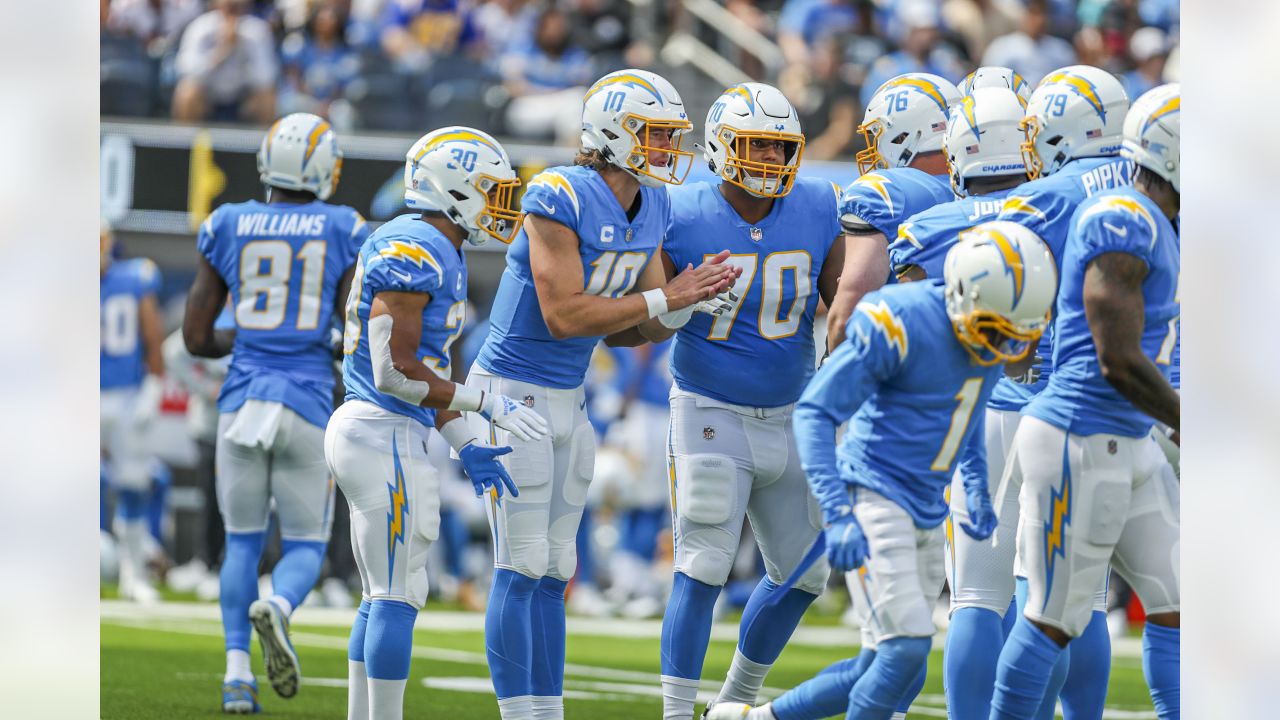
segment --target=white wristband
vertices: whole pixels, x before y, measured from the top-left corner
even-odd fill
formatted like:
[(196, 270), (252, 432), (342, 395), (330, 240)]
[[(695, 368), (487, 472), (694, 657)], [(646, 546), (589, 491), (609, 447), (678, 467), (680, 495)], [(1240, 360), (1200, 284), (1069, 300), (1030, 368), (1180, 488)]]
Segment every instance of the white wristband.
[(448, 422), (438, 430), (455, 452), (459, 452), (467, 445), (473, 442), (478, 442), (478, 439), (465, 419), (460, 417)]
[(665, 293), (662, 289), (651, 289), (653, 290), (643, 291), (642, 296), (646, 302), (650, 319), (654, 318), (668, 311), (667, 300)]
[(447, 409), (452, 411), (467, 412), (476, 412), (480, 410), (483, 404), (485, 394), (482, 390), (461, 384), (456, 384), (453, 397)]

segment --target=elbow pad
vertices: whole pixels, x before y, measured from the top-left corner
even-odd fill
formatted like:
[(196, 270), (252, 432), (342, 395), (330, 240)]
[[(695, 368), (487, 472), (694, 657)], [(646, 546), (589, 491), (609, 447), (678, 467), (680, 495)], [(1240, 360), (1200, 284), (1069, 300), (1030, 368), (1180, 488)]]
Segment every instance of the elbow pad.
[(370, 356), (372, 372), (377, 389), (381, 392), (414, 405), (420, 405), (429, 393), (430, 385), (425, 381), (411, 379), (395, 368), (390, 351), (390, 345), (393, 323), (391, 315), (381, 315), (368, 320)]

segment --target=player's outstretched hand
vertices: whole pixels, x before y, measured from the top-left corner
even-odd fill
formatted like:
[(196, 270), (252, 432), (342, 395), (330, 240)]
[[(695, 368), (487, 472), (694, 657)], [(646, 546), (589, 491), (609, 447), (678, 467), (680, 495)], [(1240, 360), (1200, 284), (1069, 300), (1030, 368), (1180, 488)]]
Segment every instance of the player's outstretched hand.
[(504, 485), (513, 497), (519, 497), (519, 491), (505, 467), (496, 458), (511, 452), (512, 448), (508, 446), (497, 447), (473, 442), (463, 447), (458, 453), (465, 473), (470, 478), (478, 498), (486, 489), (493, 488), (498, 498), (504, 496)]
[(991, 537), (998, 524), (998, 519), (994, 511), (989, 493), (984, 487), (966, 488), (966, 505), (969, 516), (969, 521), (959, 523), (963, 531), (977, 541), (984, 541)]
[(829, 523), (825, 530), (828, 562), (833, 569), (842, 572), (850, 572), (862, 566), (869, 555), (869, 548), (863, 531), (855, 516), (851, 513), (841, 516)]
[(549, 427), (544, 419), (531, 409), (504, 395), (493, 393), (486, 393), (481, 407), (480, 414), (521, 441), (533, 441), (540, 440), (548, 434)]
[(724, 264), (729, 255), (726, 250), (704, 261), (696, 268), (689, 264), (664, 287), (668, 310), (678, 310), (702, 301), (712, 299), (729, 289), (740, 275), (742, 271), (740, 267)]

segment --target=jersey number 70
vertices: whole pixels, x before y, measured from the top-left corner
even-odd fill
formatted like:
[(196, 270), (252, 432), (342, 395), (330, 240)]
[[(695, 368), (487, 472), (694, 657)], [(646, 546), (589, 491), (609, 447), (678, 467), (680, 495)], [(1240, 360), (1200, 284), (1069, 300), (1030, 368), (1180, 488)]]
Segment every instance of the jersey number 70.
[[(807, 251), (783, 251), (769, 254), (760, 263), (759, 254), (732, 254), (724, 263), (742, 268), (742, 274), (734, 286), (745, 290), (738, 293), (738, 301), (729, 311), (715, 318), (708, 335), (709, 340), (727, 340), (738, 315), (751, 289), (758, 269), (762, 275), (760, 306), (758, 322), (759, 335), (768, 340), (779, 340), (794, 335), (800, 326), (812, 287), (811, 279), (812, 259)], [(795, 287), (795, 295), (784, 316), (782, 311), (785, 295), (785, 280), (789, 275)], [(715, 256), (707, 255), (707, 259)]]

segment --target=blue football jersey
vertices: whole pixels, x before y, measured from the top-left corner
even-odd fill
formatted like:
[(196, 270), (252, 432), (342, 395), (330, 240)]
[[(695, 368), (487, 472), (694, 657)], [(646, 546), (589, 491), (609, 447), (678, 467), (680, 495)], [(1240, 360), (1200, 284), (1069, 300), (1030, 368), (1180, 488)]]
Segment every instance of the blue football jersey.
[(249, 202), (222, 205), (203, 223), (197, 237), (197, 247), (229, 287), (237, 330), (230, 369), (221, 391), (218, 404), (220, 413), (235, 412), (249, 399), (282, 403), (311, 423), (324, 428), (332, 411), (333, 374), (330, 341), (331, 319), (341, 276), (351, 267), (368, 232), (364, 219), (351, 207), (332, 205), (316, 200), (306, 204)]
[(1152, 201), (1132, 187), (1104, 192), (1084, 202), (1073, 216), (1062, 263), (1061, 281), (1056, 307), (1053, 373), (1045, 390), (1029, 402), (1023, 412), (1078, 435), (1107, 433), (1136, 438), (1148, 434), (1154, 421), (1131, 404), (1101, 374), (1097, 353), (1085, 314), (1083, 296), (1085, 273), (1090, 262), (1103, 253), (1127, 253), (1142, 259), (1149, 271), (1143, 283), (1145, 320), (1141, 343), (1144, 352), (1168, 376), (1174, 353), (1179, 315), (1178, 285), (1180, 269), (1179, 241), (1172, 225)]
[[(548, 169), (531, 179), (521, 201), (522, 211), (565, 225), (578, 236), (585, 292), (617, 299), (631, 290), (662, 241), (670, 219), (670, 202), (664, 188), (640, 187), (641, 208), (632, 222), (598, 172), (582, 166), (567, 166)], [(528, 234), (523, 227), (507, 251), (507, 260), (490, 315), (491, 329), (476, 361), (492, 374), (563, 390), (582, 385), (593, 347), (603, 336), (554, 339), (544, 322), (530, 264)]]
[[(842, 482), (875, 490), (904, 508), (920, 528), (937, 527), (949, 512), (944, 496), (961, 453), (969, 455), (968, 469), (986, 480), (982, 409), (1003, 369), (999, 364), (988, 367), (978, 365), (957, 338), (945, 308), (943, 281), (939, 279), (890, 286), (864, 296), (849, 322), (847, 338), (825, 362), (803, 393), (796, 412), (796, 437), (807, 474), (812, 478), (838, 476)], [(832, 428), (852, 417), (838, 449), (831, 449), (831, 438), (810, 431), (808, 417), (823, 417)]]
[(100, 279), (100, 310), (101, 330), (100, 389), (126, 388), (139, 385), (147, 372), (140, 324), (139, 305), (143, 298), (157, 293), (161, 278), (155, 263), (145, 258), (112, 261)]
[(378, 228), (361, 248), (346, 311), (344, 338), (343, 380), (347, 399), (360, 399), (434, 427), (436, 410), (409, 403), (378, 391), (373, 374), (368, 337), (368, 321), (373, 299), (380, 291), (424, 293), (431, 296), (422, 314), (422, 335), (416, 356), (443, 378), (450, 379), (450, 348), (464, 330), (467, 293), (467, 269), (464, 254), (457, 250), (449, 239), (415, 213), (399, 216)]
[[(1082, 158), (1069, 162), (1054, 174), (1028, 182), (1016, 188), (1008, 195), (997, 219), (1018, 223), (1032, 230), (1048, 245), (1058, 266), (1062, 265), (1063, 250), (1073, 214), (1083, 201), (1102, 191), (1132, 185), (1133, 167), (1131, 161), (1118, 157)], [(1003, 378), (992, 397), (992, 408), (1014, 411), (1020, 410), (1036, 394), (1046, 388), (1052, 369), (1053, 330), (1051, 325), (1041, 337), (1036, 352), (1044, 360), (1039, 364), (1040, 378), (1035, 384), (1019, 384)]]
[(744, 269), (733, 288), (741, 299), (733, 309), (717, 317), (698, 312), (676, 335), (672, 354), (672, 372), (676, 387), (725, 402), (754, 407), (775, 407), (795, 402), (816, 366), (813, 321), (819, 296), (816, 282), (832, 245), (841, 232), (838, 216), (839, 187), (823, 180), (798, 178), (789, 194), (774, 201), (770, 214), (754, 225), (743, 220), (721, 193), (719, 183), (701, 183), (671, 189), (672, 223), (663, 247), (678, 268), (699, 264), (727, 247), (732, 256), (726, 261)]
[(995, 219), (1000, 212), (1005, 198), (1012, 190), (1005, 189), (980, 196), (971, 196), (936, 205), (908, 218), (898, 228), (896, 237), (892, 239), (889, 249), (891, 267), (896, 272), (910, 265), (920, 266), (930, 278), (942, 279), (946, 255), (958, 240), (959, 233), (983, 222)]
[(899, 225), (906, 219), (929, 208), (955, 199), (948, 177), (931, 175), (914, 168), (905, 167), (867, 172), (845, 188), (840, 203), (840, 219), (845, 228), (862, 224), (873, 226), (891, 243), (897, 236)]

